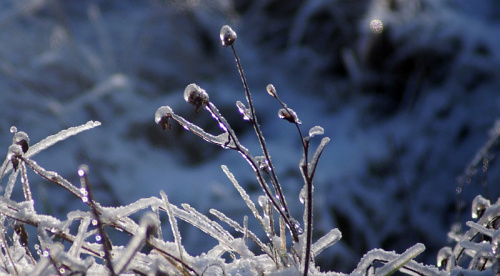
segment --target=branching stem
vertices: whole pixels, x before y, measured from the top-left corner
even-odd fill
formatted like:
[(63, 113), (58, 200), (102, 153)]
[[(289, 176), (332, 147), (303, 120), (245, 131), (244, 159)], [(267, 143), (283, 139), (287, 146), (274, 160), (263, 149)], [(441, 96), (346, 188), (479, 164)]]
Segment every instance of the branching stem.
[[(269, 165), (271, 181), (275, 190), (276, 195), (280, 202), (281, 208), (279, 207), (277, 208), (280, 212), (281, 215), (285, 215), (285, 220), (292, 234), (293, 241), (298, 243), (298, 234), (294, 224), (293, 226), (291, 215), (288, 208), (286, 202), (285, 198), (278, 180), (269, 152), (266, 145), (265, 140), (256, 116), (255, 110), (245, 75), (242, 68), (240, 60), (236, 52), (234, 45), (230, 45), (233, 52), (237, 66), (245, 91), (246, 98), (248, 103), (251, 114), (251, 121), (254, 127), (256, 133), (264, 155)], [(283, 208), (283, 213), (279, 210)]]

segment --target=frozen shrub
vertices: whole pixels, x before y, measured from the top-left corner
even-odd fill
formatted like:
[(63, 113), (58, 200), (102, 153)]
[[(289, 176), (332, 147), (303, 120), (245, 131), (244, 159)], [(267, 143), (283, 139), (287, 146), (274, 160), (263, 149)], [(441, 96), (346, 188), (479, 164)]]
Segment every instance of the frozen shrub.
[[(304, 185), (293, 204), (304, 204), (302, 221), (292, 216), (268, 148), (258, 122), (258, 118), (235, 46), (236, 33), (227, 25), (221, 29), (221, 41), (223, 46), (231, 47), (242, 82), (248, 108), (240, 100), (236, 103), (238, 110), (254, 129), (261, 150), (256, 156), (241, 143), (234, 130), (204, 90), (195, 84), (189, 84), (184, 91), (184, 99), (194, 106), (196, 114), (203, 108), (218, 123), (220, 133), (212, 134), (176, 113), (168, 106), (158, 107), (153, 120), (164, 130), (170, 129), (172, 120), (209, 143), (238, 152), (249, 165), (262, 192), (258, 199), (260, 210), (227, 167), (223, 164), (222, 169), (237, 191), (266, 235), (260, 238), (249, 226), (249, 218), (244, 216), (242, 225), (214, 208), (209, 213), (231, 228), (231, 232), (223, 227), (220, 223), (197, 211), (188, 204), (182, 204), (181, 208), (170, 203), (166, 194), (160, 190), (160, 197), (144, 198), (125, 206), (105, 207), (95, 200), (88, 176), (91, 172), (85, 164), (78, 168), (79, 186), (73, 184), (64, 177), (37, 164), (33, 158), (36, 154), (69, 137), (98, 126), (100, 122), (91, 121), (83, 125), (64, 130), (31, 146), (28, 134), (12, 127), (14, 136), (6, 158), (0, 169), (0, 180), (7, 178), (4, 195), (0, 199), (0, 259), (0, 273), (18, 275), (88, 274), (187, 275), (343, 275), (335, 272), (322, 273), (315, 263), (316, 256), (343, 238), (339, 229), (332, 229), (313, 242), (314, 179), (319, 160), (330, 139), (324, 136), (313, 150), (310, 141), (325, 133), (321, 126), (312, 126), (305, 137), (297, 114), (279, 97), (274, 85), (267, 85), (266, 90), (282, 107), (278, 112), (278, 117), (291, 123), (296, 127), (302, 150), (302, 158), (298, 163)], [(471, 229), (464, 233), (450, 232), (449, 236), (456, 242), (455, 248), (445, 247), (437, 257), (437, 264), (441, 269), (416, 262), (414, 258), (425, 250), (425, 246), (419, 243), (399, 254), (379, 249), (373, 249), (364, 255), (351, 275), (390, 275), (398, 271), (411, 275), (491, 275), (500, 273), (499, 234), (500, 201), (492, 203), (479, 195), (473, 202), (472, 215), (478, 221), (465, 224)], [(28, 168), (45, 180), (59, 186), (81, 202), (83, 210), (70, 211), (64, 220), (42, 213), (35, 208), (28, 176)], [(209, 251), (198, 256), (191, 256), (182, 245), (182, 235), (177, 224), (178, 219), (185, 221), (215, 239), (219, 243)], [(167, 216), (174, 237), (173, 241), (163, 241), (161, 216)], [(18, 178), (21, 180), (24, 200), (18, 201), (11, 200), (11, 195)], [(126, 244), (119, 244), (111, 238), (110, 231), (125, 232), (130, 238)], [(494, 135), (479, 153), (480, 159), (498, 137)], [(37, 239), (31, 246), (27, 228), (36, 230)], [(138, 224), (131, 218), (134, 214), (143, 214)], [(250, 242), (256, 244), (257, 250), (251, 250)], [(32, 254), (32, 247), (38, 256)]]

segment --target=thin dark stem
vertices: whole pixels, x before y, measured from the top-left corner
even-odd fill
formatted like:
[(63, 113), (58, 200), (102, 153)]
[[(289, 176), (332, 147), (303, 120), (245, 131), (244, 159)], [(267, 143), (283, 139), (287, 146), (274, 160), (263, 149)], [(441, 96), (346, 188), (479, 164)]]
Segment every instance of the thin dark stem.
[(291, 222), (291, 216), (288, 209), (285, 198), (280, 185), (268, 150), (261, 130), (255, 113), (255, 110), (245, 75), (242, 68), (240, 60), (236, 52), (234, 45), (230, 45), (233, 52), (237, 66), (245, 91), (246, 98), (248, 103), (251, 114), (251, 121), (253, 125), (263, 152), (266, 159), (269, 164), (270, 171), (271, 181), (275, 190), (276, 195), (278, 196), (286, 217), (286, 220), (292, 233), (293, 240), (296, 242), (298, 241), (298, 234), (294, 226)]
[[(291, 218), (288, 214), (284, 212), (280, 205), (273, 196), (271, 191), (265, 180), (259, 167), (255, 160), (245, 147), (240, 144), (234, 132), (228, 123), (216, 109), (211, 102), (205, 107), (226, 130), (227, 130), (229, 139), (232, 139), (234, 143), (230, 148), (239, 152), (247, 161), (251, 166), (255, 173), (258, 181), (266, 196), (273, 204), (273, 205), (279, 213), (279, 215), (283, 217), (292, 233), (292, 236), (295, 242), (298, 242), (298, 235), (297, 231), (293, 225)], [(218, 145), (222, 145), (220, 143), (210, 138), (206, 138), (205, 135), (209, 135), (202, 130), (201, 128), (197, 129), (189, 126), (187, 121), (179, 115), (171, 114), (171, 117), (181, 125), (184, 126), (188, 126), (188, 130), (201, 137), (207, 141)]]
[[(308, 275), (309, 261), (311, 257), (312, 237), (313, 198), (313, 183), (314, 173), (309, 172), (309, 163), (308, 158), (309, 144), (309, 140), (304, 139), (302, 132), (298, 123), (294, 122), (300, 137), (303, 148), (304, 159), (301, 168), (302, 172), (307, 189), (306, 197), (307, 196), (306, 202), (305, 211), (307, 215), (305, 229), (306, 242), (306, 246), (303, 260), (304, 264), (304, 269), (303, 274), (304, 276)], [(290, 114), (292, 113), (285, 103), (275, 94), (275, 97), (286, 111)]]
[[(10, 250), (4, 235), (4, 232), (2, 231), (2, 232), (0, 235), (1, 241), (5, 246), (5, 251), (9, 260), (10, 264), (13, 268), (15, 273), (15, 275), (19, 275), (19, 272), (18, 272), (14, 262), (11, 255)], [(2, 225), (2, 229), (3, 230), (3, 226)]]
[[(306, 211), (307, 215), (307, 224), (305, 228), (306, 240), (306, 247), (305, 256), (303, 261), (305, 265), (304, 268), (303, 275), (305, 276), (308, 274), (310, 255), (311, 257), (312, 237), (312, 221), (313, 213), (312, 215), (313, 209), (313, 199), (312, 195), (313, 191), (313, 185), (312, 180), (308, 176), (307, 189)], [(308, 167), (306, 162), (305, 167), (307, 168)]]
[(106, 266), (110, 272), (111, 275), (116, 275), (111, 260), (111, 254), (112, 248), (110, 240), (106, 233), (98, 211), (93, 198), (93, 194), (88, 177), (88, 168), (85, 166), (80, 166), (79, 173), (81, 181), (82, 187), (86, 190), (87, 194), (87, 199), (93, 215), (97, 222), (98, 232), (101, 237), (103, 242), (104, 252), (104, 257), (106, 262)]

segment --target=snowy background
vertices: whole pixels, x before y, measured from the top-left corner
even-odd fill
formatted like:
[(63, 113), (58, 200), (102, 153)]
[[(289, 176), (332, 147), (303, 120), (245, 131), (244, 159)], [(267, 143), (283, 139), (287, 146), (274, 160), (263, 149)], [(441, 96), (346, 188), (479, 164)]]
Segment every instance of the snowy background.
[[(79, 164), (88, 163), (97, 200), (104, 205), (124, 205), (144, 197), (159, 196), (159, 190), (164, 190), (173, 204), (188, 203), (206, 215), (208, 208), (217, 208), (239, 222), (250, 213), (220, 168), (225, 163), (256, 200), (260, 192), (249, 165), (237, 154), (206, 143), (175, 125), (172, 131), (164, 132), (154, 123), (154, 113), (159, 106), (170, 105), (177, 113), (217, 134), (217, 124), (205, 113), (195, 114), (193, 108), (182, 100), (182, 93), (187, 84), (195, 82), (208, 92), (211, 100), (227, 118), (246, 146), (257, 155), (258, 144), (250, 125), (242, 120), (234, 101), (244, 100), (243, 90), (230, 49), (220, 48), (219, 31), (224, 24), (230, 24), (239, 36), (236, 43), (270, 150), (294, 217), (300, 218), (302, 208), (297, 197), (303, 183), (297, 166), (301, 157), (300, 142), (292, 125), (277, 118), (278, 105), (265, 92), (266, 84), (273, 83), (282, 99), (297, 112), (305, 130), (320, 124), (332, 140), (325, 151), (317, 173), (315, 192), (315, 234), (319, 236), (337, 226), (343, 233), (342, 241), (323, 253), (318, 260), (324, 270), (350, 271), (367, 250), (378, 247), (399, 252), (420, 241), (428, 248), (418, 260), (434, 265), (437, 250), (447, 244), (446, 233), (457, 220), (457, 178), (484, 143), (500, 112), (500, 9), (495, 0), (467, 1), (404, 0), (342, 1), (313, 0), (299, 1), (256, 0), (78, 1), (11, 0), (0, 2), (0, 146), (6, 152), (13, 136), (9, 131), (12, 124), (29, 134), (32, 144), (67, 127), (82, 124), (89, 120), (100, 120), (103, 126), (71, 138), (33, 158), (47, 169), (56, 171), (74, 183), (78, 183), (76, 171)], [(66, 211), (87, 208), (64, 190), (33, 175), (31, 179), (37, 210), (63, 218)], [(499, 195), (500, 170), (493, 160), (478, 167), (478, 172), (462, 190), (461, 220), (470, 218), (470, 201), (479, 193), (494, 201)], [(184, 246), (193, 255), (208, 251), (216, 242), (189, 225), (182, 226)], [(13, 198), (22, 200), (22, 190), (17, 186)], [(250, 219), (250, 228), (259, 229), (259, 225)], [(494, 148), (489, 158), (498, 153)]]

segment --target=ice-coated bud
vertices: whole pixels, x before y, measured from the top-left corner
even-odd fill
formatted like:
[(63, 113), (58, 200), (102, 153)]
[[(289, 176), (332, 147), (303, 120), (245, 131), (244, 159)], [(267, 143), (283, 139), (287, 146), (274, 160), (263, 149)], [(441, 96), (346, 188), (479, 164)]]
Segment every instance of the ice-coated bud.
[(477, 195), (474, 199), (472, 203), (472, 211), (471, 215), (473, 219), (477, 219), (481, 218), (484, 213), (488, 207), (490, 207), (491, 204), (489, 200), (486, 199), (480, 195)]
[(444, 247), (440, 249), (437, 255), (437, 267), (442, 268), (446, 268), (447, 264), (449, 261), (451, 254), (452, 256), (452, 251), (451, 247)]
[(251, 116), (250, 112), (241, 101), (237, 101), (236, 104), (239, 111), (243, 116), (243, 119), (248, 121), (249, 120), (250, 120), (252, 116)]
[(262, 195), (261, 194), (258, 198), (258, 202), (259, 204), (262, 208), (266, 208), (269, 201), (266, 196)]
[(270, 171), (269, 170), (269, 163), (267, 159), (263, 156), (256, 156), (255, 159), (256, 160), (258, 164), (260, 169), (266, 172)]
[(171, 127), (169, 120), (171, 117), (173, 113), (172, 109), (168, 106), (163, 106), (159, 108), (158, 108), (156, 112), (155, 113), (155, 123), (161, 126), (163, 130), (170, 129)]
[(298, 118), (296, 114), (292, 109), (288, 108), (283, 108), (279, 110), (278, 114), (279, 118), (286, 120), (292, 123), (301, 124), (301, 122)]
[(9, 145), (7, 157), (12, 163), (14, 170), (17, 170), (19, 163), (19, 157), (21, 157), (23, 153), (23, 150), (21, 145), (16, 144), (12, 144), (10, 147)]
[(266, 89), (269, 95), (273, 96), (271, 97), (277, 98), (277, 93), (275, 88), (273, 84), (268, 84), (266, 87)]
[(16, 144), (21, 146), (23, 152), (25, 153), (28, 151), (29, 147), (29, 141), (30, 141), (28, 136), (26, 132), (20, 131), (21, 132), (16, 132), (14, 135), (12, 144)]
[(199, 112), (200, 108), (205, 107), (209, 102), (209, 97), (205, 90), (201, 88), (197, 85), (193, 83), (188, 85), (185, 89), (184, 93), (184, 97), (185, 101), (195, 106), (196, 110), (194, 111)]
[(147, 212), (141, 217), (140, 222), (140, 227), (147, 231), (145, 231), (146, 236), (152, 235), (155, 236), (160, 223), (155, 214), (151, 212)]
[(237, 35), (233, 29), (230, 26), (226, 25), (221, 28), (220, 35), (222, 46), (226, 47), (234, 44), (235, 41), (237, 37)]

